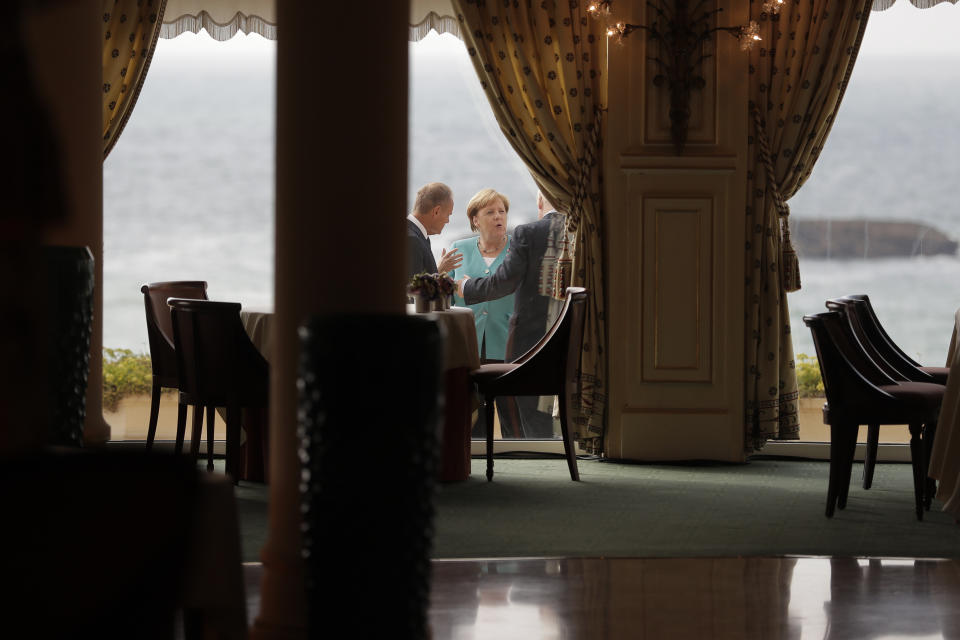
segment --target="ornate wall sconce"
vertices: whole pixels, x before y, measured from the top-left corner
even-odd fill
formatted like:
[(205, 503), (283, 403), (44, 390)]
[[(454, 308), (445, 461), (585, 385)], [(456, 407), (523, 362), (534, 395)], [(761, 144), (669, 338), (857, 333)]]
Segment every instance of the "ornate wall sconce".
[[(669, 117), (671, 124), (671, 137), (676, 153), (680, 156), (686, 143), (689, 125), (691, 91), (705, 87), (706, 82), (700, 71), (702, 62), (711, 56), (704, 46), (716, 31), (724, 31), (739, 39), (741, 50), (748, 51), (761, 40), (759, 23), (752, 21), (747, 25), (725, 27), (711, 26), (714, 16), (722, 12), (722, 8), (706, 9), (707, 0), (694, 0), (692, 6), (690, 0), (659, 0), (657, 4), (648, 1), (647, 5), (655, 12), (656, 18), (646, 26), (621, 22), (610, 22), (612, 0), (594, 0), (586, 10), (596, 18), (608, 21), (607, 36), (621, 41), (635, 31), (645, 31), (650, 40), (660, 44), (660, 54), (650, 58), (656, 64), (658, 72), (653, 78), (654, 87), (666, 87), (669, 92)], [(777, 14), (786, 0), (764, 0), (763, 11), (773, 14)]]

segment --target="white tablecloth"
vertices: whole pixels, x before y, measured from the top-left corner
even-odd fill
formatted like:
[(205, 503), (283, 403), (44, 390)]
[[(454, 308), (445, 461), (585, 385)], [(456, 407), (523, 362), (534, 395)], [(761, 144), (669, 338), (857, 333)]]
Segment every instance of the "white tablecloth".
[(455, 307), (442, 311), (417, 314), (413, 304), (407, 306), (407, 315), (421, 315), (438, 322), (445, 334), (444, 344), (445, 348), (444, 366), (447, 371), (461, 367), (466, 367), (471, 371), (480, 367), (479, 349), (476, 332), (475, 317), (471, 309), (464, 307)]
[[(455, 307), (445, 311), (419, 314), (437, 321), (445, 332), (445, 369), (449, 370), (464, 367), (474, 370), (480, 367), (479, 352), (473, 312), (469, 308)], [(269, 363), (273, 352), (273, 336), (270, 330), (273, 314), (270, 310), (243, 309), (240, 313), (242, 323), (253, 344)], [(413, 305), (407, 305), (407, 314), (417, 315)]]
[[(455, 307), (448, 310), (419, 314), (437, 322), (443, 331), (445, 384), (446, 402), (443, 428), (440, 481), (457, 481), (466, 479), (470, 471), (470, 441), (471, 413), (479, 404), (470, 382), (470, 372), (481, 367), (474, 316), (469, 308)], [(273, 314), (269, 311), (251, 309), (240, 311), (242, 323), (252, 342), (269, 363), (272, 356), (273, 339), (271, 328)], [(407, 305), (407, 315), (416, 315), (414, 305)]]
[(252, 310), (242, 309), (240, 313), (241, 321), (247, 334), (250, 336), (251, 341), (268, 363), (271, 361), (273, 350), (273, 338), (270, 326), (272, 319), (272, 311), (251, 309)]
[(938, 481), (937, 497), (943, 504), (942, 509), (960, 519), (960, 351), (960, 309), (955, 313), (955, 325), (948, 352), (947, 365), (950, 369), (933, 444), (929, 466), (929, 475)]

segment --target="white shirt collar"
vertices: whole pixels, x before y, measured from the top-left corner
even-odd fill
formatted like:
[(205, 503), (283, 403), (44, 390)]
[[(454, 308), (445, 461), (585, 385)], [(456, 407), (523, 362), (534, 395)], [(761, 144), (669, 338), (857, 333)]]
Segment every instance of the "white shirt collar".
[(411, 221), (415, 224), (422, 234), (424, 238), (428, 238), (429, 234), (428, 234), (426, 229), (422, 223), (412, 213), (407, 216), (407, 219)]

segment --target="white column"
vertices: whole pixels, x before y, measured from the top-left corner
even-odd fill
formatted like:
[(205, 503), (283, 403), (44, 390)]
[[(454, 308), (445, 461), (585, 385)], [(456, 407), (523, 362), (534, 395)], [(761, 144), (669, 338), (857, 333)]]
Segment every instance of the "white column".
[[(350, 5), (278, 0), (276, 249), (274, 342), (276, 350), (271, 372), (269, 537), (261, 555), (264, 566), (260, 612), (252, 631), (253, 638), (297, 638), (305, 636), (305, 599), (300, 557), (299, 474), (296, 433), (296, 381), (299, 346), (296, 328), (313, 313), (404, 313), (406, 184), (407, 180), (407, 1), (376, 3), (363, 12)], [(344, 336), (344, 340), (362, 340), (364, 336)], [(372, 394), (379, 381), (371, 380)]]
[(45, 228), (43, 243), (76, 246), (89, 246), (95, 260), (95, 287), (84, 439), (86, 444), (103, 444), (110, 438), (110, 429), (102, 414), (103, 258), (102, 168), (102, 3), (98, 0), (78, 0), (74, 2), (43, 3), (40, 7), (24, 11), (24, 32), (36, 88), (43, 98), (54, 128), (63, 167), (63, 184), (67, 208), (64, 217)]

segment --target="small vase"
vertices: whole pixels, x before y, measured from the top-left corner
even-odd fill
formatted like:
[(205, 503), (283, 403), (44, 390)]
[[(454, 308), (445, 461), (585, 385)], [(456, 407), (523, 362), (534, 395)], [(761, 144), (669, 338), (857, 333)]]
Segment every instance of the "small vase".
[(415, 303), (415, 311), (418, 313), (425, 313), (431, 311), (431, 300), (423, 295), (416, 295), (414, 299)]
[(444, 311), (443, 301), (439, 298), (430, 300), (431, 310), (434, 311)]
[(452, 305), (452, 296), (448, 295), (445, 295), (442, 297), (443, 309), (446, 310), (450, 309)]

